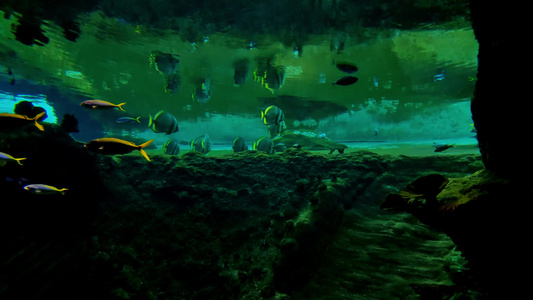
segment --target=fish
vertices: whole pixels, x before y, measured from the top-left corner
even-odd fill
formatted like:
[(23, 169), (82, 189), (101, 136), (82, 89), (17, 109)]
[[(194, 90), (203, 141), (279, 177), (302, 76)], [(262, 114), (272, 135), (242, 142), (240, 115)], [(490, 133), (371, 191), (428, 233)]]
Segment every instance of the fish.
[(175, 139), (171, 139), (169, 140), (163, 144), (163, 149), (165, 154), (172, 155), (178, 155), (180, 150), (178, 142)]
[(453, 147), (455, 147), (456, 144), (440, 144), (434, 143), (435, 151), (433, 152), (441, 152)]
[(164, 90), (166, 93), (172, 93), (170, 94), (176, 93), (178, 92), (181, 81), (179, 74), (173, 74), (166, 77), (166, 81), (165, 85)]
[(275, 151), (276, 152), (282, 152), (286, 150), (287, 148), (287, 146), (283, 143), (278, 143), (274, 145), (273, 148)]
[(113, 103), (101, 100), (87, 100), (80, 103), (80, 106), (87, 108), (96, 109), (110, 109), (117, 108), (122, 111), (126, 111), (121, 106), (126, 104), (126, 102), (118, 104), (113, 104)]
[(241, 59), (235, 60), (233, 64), (234, 70), (234, 86), (238, 87), (242, 86), (245, 82), (247, 77), (248, 77), (249, 67), (249, 63), (248, 59), (244, 58)]
[(131, 142), (115, 138), (102, 138), (98, 139), (92, 140), (83, 146), (88, 149), (95, 152), (107, 155), (122, 154), (130, 153), (134, 150), (138, 150), (149, 162), (150, 160), (147, 154), (143, 149), (154, 141), (154, 138), (140, 145), (137, 145)]
[(232, 148), (234, 151), (235, 152), (240, 152), (247, 151), (248, 149), (248, 147), (242, 137), (238, 136), (238, 137), (234, 139)]
[(211, 150), (210, 140), (208, 134), (204, 135), (196, 138), (195, 140), (191, 141), (191, 148), (196, 151), (206, 154)]
[(211, 96), (210, 81), (209, 79), (204, 79), (202, 83), (195, 87), (193, 91), (192, 96), (193, 101), (202, 104), (204, 104), (208, 102)]
[(40, 118), (46, 115), (46, 112), (42, 112), (37, 115), (33, 118), (29, 118), (24, 115), (8, 113), (0, 113), (0, 129), (13, 129), (22, 127), (28, 124), (33, 122), (34, 124), (39, 130), (44, 131), (44, 127), (37, 122)]
[(267, 130), (270, 137), (273, 138), (274, 138), (281, 135), (286, 129), (286, 125), (285, 121), (282, 121), (277, 124), (273, 124), (269, 125), (268, 126)]
[(354, 76), (346, 76), (341, 78), (335, 82), (331, 83), (334, 85), (348, 86), (353, 84), (357, 82), (358, 80), (358, 78)]
[(269, 90), (273, 95), (275, 91), (275, 90), (279, 90), (284, 85), (285, 77), (285, 67), (281, 66), (269, 66), (265, 72), (263, 83), (264, 81), (264, 84), (265, 88)]
[(358, 67), (355, 64), (342, 62), (340, 63), (336, 63), (336, 66), (339, 70), (348, 74), (352, 74), (358, 71)]
[(154, 67), (157, 71), (164, 75), (171, 75), (176, 73), (179, 63), (179, 55), (170, 53), (166, 53), (156, 50), (155, 50), (150, 53), (150, 65)]
[(141, 123), (139, 119), (141, 118), (139, 117), (134, 118), (132, 117), (121, 117), (116, 119), (116, 123), (122, 124), (129, 123), (133, 123), (138, 122), (136, 123)]
[(65, 194), (65, 191), (69, 190), (66, 188), (57, 188), (53, 186), (42, 184), (30, 184), (23, 187), (26, 190), (32, 193), (37, 194), (45, 195), (46, 194), (57, 194), (59, 193), (63, 195)]
[(444, 68), (441, 72), (433, 76), (433, 81), (435, 82), (443, 80), (447, 77), (445, 75), (445, 71)]
[(260, 82), (262, 86), (266, 88), (272, 93), (280, 89), (284, 85), (285, 77), (285, 67), (281, 66), (276, 66), (272, 64), (272, 58), (267, 58), (265, 59), (259, 59), (257, 67), (254, 72), (254, 81)]
[(269, 137), (265, 136), (261, 137), (253, 144), (253, 150), (265, 152), (269, 154), (275, 153), (274, 152), (274, 146), (273, 142)]
[(15, 161), (20, 165), (22, 166), (21, 160), (25, 160), (27, 158), (15, 158), (12, 156), (6, 153), (0, 152), (0, 167), (2, 167), (9, 161)]
[(176, 118), (171, 114), (161, 109), (153, 118), (150, 114), (149, 117), (149, 122), (148, 126), (156, 133), (164, 133), (167, 135), (179, 131), (178, 122)]
[(278, 107), (274, 105), (272, 105), (268, 107), (263, 111), (261, 111), (261, 119), (265, 125), (278, 124), (280, 124), (283, 120), (284, 122), (284, 114), (282, 110)]

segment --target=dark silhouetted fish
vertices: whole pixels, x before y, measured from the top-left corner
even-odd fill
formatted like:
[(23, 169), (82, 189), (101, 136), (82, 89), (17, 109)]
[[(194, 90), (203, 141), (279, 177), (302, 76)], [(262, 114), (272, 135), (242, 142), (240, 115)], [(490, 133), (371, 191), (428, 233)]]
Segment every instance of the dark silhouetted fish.
[(336, 67), (341, 71), (350, 74), (352, 74), (358, 71), (358, 67), (354, 64), (341, 62), (342, 63), (336, 63)]
[(348, 86), (353, 84), (357, 82), (358, 80), (358, 78), (354, 76), (346, 76), (341, 78), (332, 84), (335, 85)]

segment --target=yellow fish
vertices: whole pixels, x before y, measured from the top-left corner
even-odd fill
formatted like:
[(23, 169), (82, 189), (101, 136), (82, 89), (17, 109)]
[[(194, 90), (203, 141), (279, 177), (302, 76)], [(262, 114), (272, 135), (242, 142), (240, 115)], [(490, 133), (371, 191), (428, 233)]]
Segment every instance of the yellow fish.
[(59, 189), (55, 187), (49, 185), (41, 184), (32, 184), (24, 186), (24, 189), (32, 193), (37, 194), (52, 194), (61, 193), (62, 195), (66, 194), (64, 192), (68, 190), (67, 188), (63, 188)]
[(29, 118), (24, 115), (8, 113), (0, 113), (0, 129), (14, 129), (19, 128), (29, 123), (34, 122), (34, 124), (39, 130), (44, 131), (44, 127), (36, 121), (47, 113), (43, 112), (33, 118)]
[(152, 139), (140, 145), (135, 145), (134, 143), (127, 141), (114, 138), (102, 138), (89, 141), (84, 147), (92, 151), (108, 155), (121, 154), (125, 154), (137, 150), (149, 161), (150, 160), (147, 153), (142, 149), (152, 143), (155, 139)]
[(16, 161), (19, 165), (22, 165), (21, 160), (25, 160), (27, 158), (15, 158), (12, 156), (6, 153), (0, 152), (0, 167), (3, 167), (8, 161), (12, 160)]

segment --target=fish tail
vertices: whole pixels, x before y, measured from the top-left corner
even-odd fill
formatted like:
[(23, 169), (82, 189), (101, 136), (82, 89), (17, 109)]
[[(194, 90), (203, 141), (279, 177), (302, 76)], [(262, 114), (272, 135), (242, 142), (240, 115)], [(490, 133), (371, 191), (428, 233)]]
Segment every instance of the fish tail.
[(65, 195), (65, 191), (69, 191), (68, 190), (67, 188), (63, 188), (58, 190), (62, 195)]
[(15, 160), (16, 160), (18, 164), (22, 166), (22, 163), (19, 161), (27, 159), (25, 158), (15, 158)]
[(120, 110), (125, 112), (125, 111), (121, 106), (126, 104), (126, 102), (122, 103), (121, 103), (117, 105), (116, 105)]
[(454, 148), (455, 148), (456, 143), (455, 145), (455, 143), (450, 146)]
[(150, 161), (150, 160), (146, 152), (142, 149), (147, 146), (153, 142), (155, 140), (153, 139), (150, 140), (140, 145), (139, 146), (139, 150), (142, 155), (149, 161)]
[(44, 131), (44, 127), (40, 124), (37, 122), (39, 118), (40, 118), (46, 114), (46, 112), (43, 112), (39, 114), (34, 117), (33, 120), (35, 121), (35, 125), (39, 130)]
[(138, 123), (142, 123), (140, 121), (140, 116), (135, 119)]

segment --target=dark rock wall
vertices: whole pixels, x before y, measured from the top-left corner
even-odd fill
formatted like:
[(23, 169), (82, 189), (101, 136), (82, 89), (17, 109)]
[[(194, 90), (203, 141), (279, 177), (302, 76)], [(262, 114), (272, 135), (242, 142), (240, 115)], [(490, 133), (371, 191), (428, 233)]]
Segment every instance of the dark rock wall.
[(529, 172), (525, 173), (520, 170), (529, 170), (532, 165), (532, 159), (522, 156), (523, 142), (529, 139), (531, 126), (531, 114), (532, 102), (527, 98), (529, 83), (527, 78), (514, 75), (521, 73), (524, 58), (528, 56), (518, 39), (523, 31), (524, 18), (514, 5), (489, 3), (481, 0), (471, 0), (471, 13), (472, 25), (479, 44), (478, 65), (478, 75), (473, 99), (471, 104), (471, 108), (474, 124), (477, 131), (479, 144), (484, 163), (487, 169), (505, 177), (523, 177), (532, 178)]

